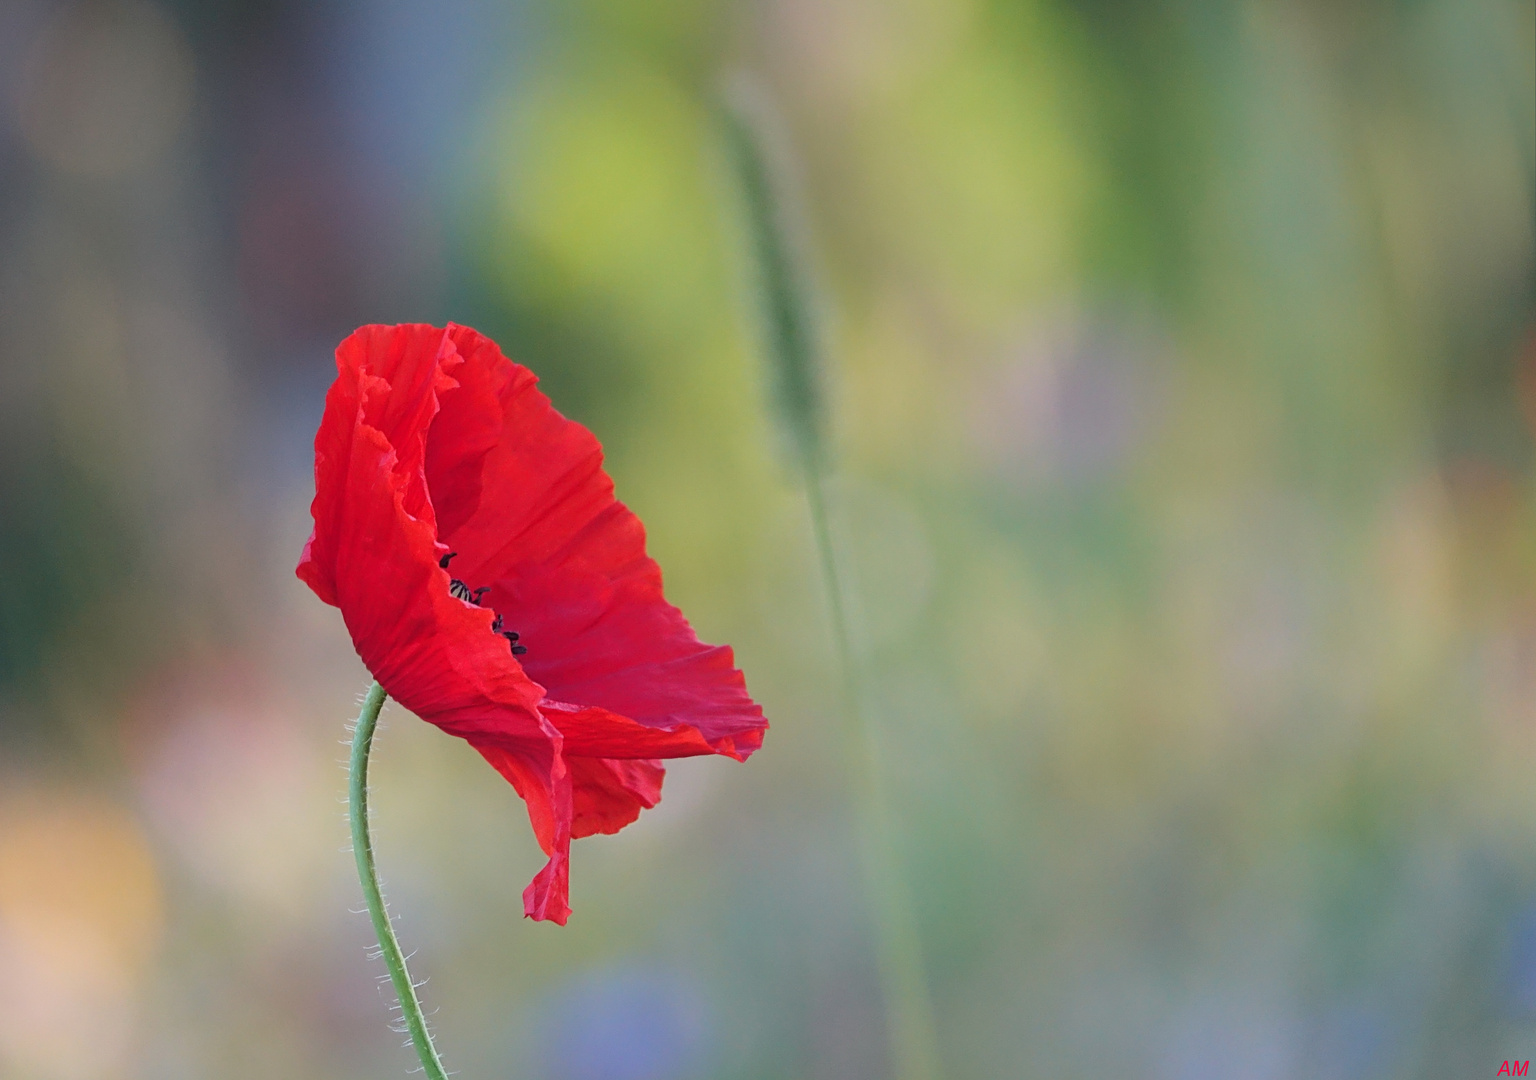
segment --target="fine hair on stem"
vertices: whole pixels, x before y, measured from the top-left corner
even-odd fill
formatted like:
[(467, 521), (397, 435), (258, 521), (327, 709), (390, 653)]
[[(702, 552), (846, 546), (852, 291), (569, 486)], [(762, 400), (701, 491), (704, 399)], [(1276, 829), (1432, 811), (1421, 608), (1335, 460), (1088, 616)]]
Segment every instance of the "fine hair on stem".
[(349, 817), (355, 860), (369, 915), (378, 938), (378, 953), (384, 960), (398, 999), (403, 1029), (409, 1035), (427, 1080), (446, 1080), (447, 1076), (437, 1052), (403, 954), (382, 896), (372, 845), (368, 803), (368, 769), (373, 739), (387, 692), (375, 681), (367, 692), (354, 728), (349, 763)]

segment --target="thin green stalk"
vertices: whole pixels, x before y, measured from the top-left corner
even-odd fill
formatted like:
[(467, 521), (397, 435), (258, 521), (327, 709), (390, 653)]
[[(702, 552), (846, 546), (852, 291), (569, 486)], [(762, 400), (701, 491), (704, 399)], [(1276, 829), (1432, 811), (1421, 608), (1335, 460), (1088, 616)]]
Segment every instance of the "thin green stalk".
[(369, 757), (379, 714), (387, 696), (382, 686), (375, 681), (368, 691), (356, 723), (350, 756), (349, 785), (349, 814), (355, 859), (369, 913), (379, 940), (379, 947), (398, 997), (406, 1026), (426, 1076), (431, 1080), (447, 1080), (447, 1075), (437, 1053), (403, 955), (381, 894), (371, 840), (367, 802)]
[(732, 106), (723, 116), (725, 140), (736, 168), (760, 332), (770, 363), (775, 405), (803, 474), (840, 669), (859, 852), (872, 910), (890, 1056), (898, 1080), (939, 1080), (940, 1068), (934, 1022), (922, 960), (912, 894), (901, 864), (877, 729), (871, 719), (860, 652), (849, 617), (845, 573), (841, 565), (825, 488), (828, 465), (825, 394), (821, 383), (823, 339), (816, 317), (819, 308), (795, 225), (796, 218), (783, 167), (775, 171), (766, 131), (765, 104), (747, 87), (738, 85)]
[(922, 957), (913, 900), (891, 826), (892, 815), (878, 737), (867, 711), (861, 663), (853, 647), (837, 547), (828, 516), (823, 476), (813, 467), (805, 472), (811, 519), (829, 603), (830, 620), (842, 675), (844, 707), (854, 729), (850, 756), (854, 782), (854, 803), (861, 838), (860, 851), (877, 924), (878, 967), (886, 1001), (888, 1041), (899, 1080), (938, 1080), (941, 1074), (935, 1029)]

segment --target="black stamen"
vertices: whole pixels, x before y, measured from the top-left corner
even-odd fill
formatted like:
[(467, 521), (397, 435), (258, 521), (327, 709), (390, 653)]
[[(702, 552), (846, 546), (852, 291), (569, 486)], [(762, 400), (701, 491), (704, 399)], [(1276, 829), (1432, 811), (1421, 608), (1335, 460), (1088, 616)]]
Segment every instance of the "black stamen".
[[(450, 594), (456, 598), (476, 606), (482, 606), (481, 597), (492, 589), (490, 587), (481, 587), (471, 590), (465, 582), (456, 578), (450, 578)], [(519, 644), (520, 634), (514, 631), (504, 630), (503, 616), (498, 612), (494, 617), (491, 627), (492, 632), (507, 639), (513, 656), (521, 656), (527, 653), (527, 648)], [(440, 567), (446, 569), (450, 560), (458, 553), (449, 553), (440, 560)]]
[(457, 552), (451, 552), (442, 556), (439, 562), (440, 568), (447, 569), (451, 560), (456, 557)]
[[(527, 651), (526, 647), (516, 644), (520, 636), (517, 632), (511, 631), (497, 630), (498, 634), (507, 639), (513, 655), (517, 656), (525, 654)], [(498, 616), (497, 624), (493, 624), (493, 630), (499, 625), (500, 617)]]

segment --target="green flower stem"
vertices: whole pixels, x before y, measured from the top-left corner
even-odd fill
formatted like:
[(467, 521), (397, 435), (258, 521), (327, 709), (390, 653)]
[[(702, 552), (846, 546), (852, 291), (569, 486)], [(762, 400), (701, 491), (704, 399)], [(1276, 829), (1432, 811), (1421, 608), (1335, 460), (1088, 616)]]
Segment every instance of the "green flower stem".
[(447, 1080), (447, 1075), (437, 1053), (381, 893), (372, 846), (367, 802), (369, 757), (379, 715), (387, 696), (383, 687), (375, 681), (368, 691), (356, 723), (350, 756), (349, 783), (349, 814), (355, 859), (368, 910), (379, 941), (379, 950), (386, 963), (414, 1047), (429, 1080)]

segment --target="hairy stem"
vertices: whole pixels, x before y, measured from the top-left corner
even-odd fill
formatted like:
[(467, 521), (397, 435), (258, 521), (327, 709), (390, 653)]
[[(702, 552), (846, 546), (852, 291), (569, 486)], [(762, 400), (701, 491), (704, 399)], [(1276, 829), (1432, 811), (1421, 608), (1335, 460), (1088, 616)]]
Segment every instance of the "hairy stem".
[(350, 756), (349, 785), (349, 814), (355, 859), (368, 910), (379, 941), (379, 948), (397, 995), (406, 1026), (428, 1080), (446, 1080), (447, 1076), (436, 1050), (381, 893), (372, 846), (367, 802), (369, 757), (379, 714), (387, 696), (382, 686), (375, 681), (368, 691), (356, 723)]

